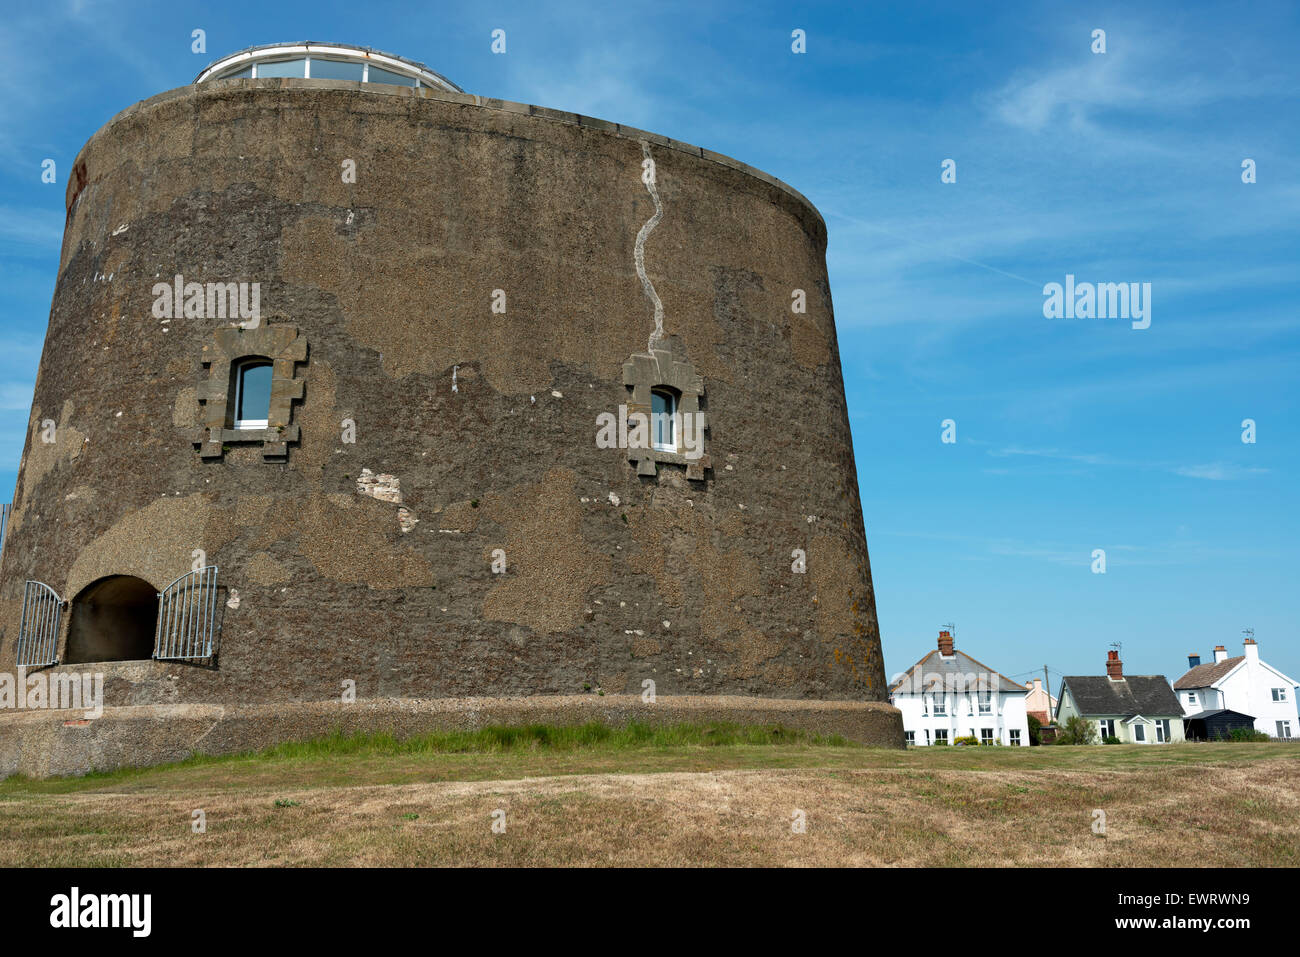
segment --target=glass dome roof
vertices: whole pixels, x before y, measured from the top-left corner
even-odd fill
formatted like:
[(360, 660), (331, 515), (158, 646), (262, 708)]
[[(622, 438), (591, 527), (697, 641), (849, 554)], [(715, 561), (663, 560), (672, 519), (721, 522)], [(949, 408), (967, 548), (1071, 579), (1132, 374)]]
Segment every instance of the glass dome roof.
[(336, 79), (414, 87), (423, 87), (450, 92), (464, 92), (461, 88), (419, 62), (368, 48), (345, 44), (304, 41), (254, 46), (216, 60), (199, 73), (194, 82), (199, 83), (218, 79), (283, 77), (313, 79)]

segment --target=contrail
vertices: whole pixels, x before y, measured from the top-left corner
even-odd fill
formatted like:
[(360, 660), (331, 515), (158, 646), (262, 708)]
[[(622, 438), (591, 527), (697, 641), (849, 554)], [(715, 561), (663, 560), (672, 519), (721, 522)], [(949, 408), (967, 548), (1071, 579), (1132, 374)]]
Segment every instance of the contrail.
[[(641, 227), (636, 239), (634, 253), (634, 261), (636, 270), (647, 296), (654, 304), (655, 328), (649, 339), (648, 351), (652, 351), (655, 342), (662, 338), (664, 333), (662, 303), (645, 271), (644, 260), (646, 238), (662, 219), (663, 209), (658, 193), (655, 180), (656, 176), (652, 173), (646, 185), (655, 205), (655, 214)], [(650, 170), (655, 170), (647, 141), (641, 141), (644, 159), (651, 160)]]

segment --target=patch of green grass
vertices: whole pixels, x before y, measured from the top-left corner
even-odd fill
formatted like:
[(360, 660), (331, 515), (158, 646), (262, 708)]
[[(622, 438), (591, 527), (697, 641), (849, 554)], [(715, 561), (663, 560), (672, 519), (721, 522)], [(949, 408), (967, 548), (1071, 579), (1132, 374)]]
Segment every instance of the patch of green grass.
[(655, 726), (634, 722), (620, 728), (591, 722), (575, 726), (536, 724), (517, 726), (493, 726), (470, 731), (429, 732), (400, 739), (390, 732), (345, 734), (337, 729), (328, 736), (309, 740), (285, 742), (257, 751), (226, 755), (192, 755), (184, 760), (142, 768), (93, 771), (83, 776), (36, 779), (17, 774), (0, 781), (0, 801), (16, 793), (62, 793), (129, 783), (168, 772), (247, 763), (294, 765), (343, 758), (387, 758), (450, 755), (554, 755), (588, 753), (615, 754), (622, 752), (788, 745), (822, 748), (861, 748), (838, 734), (818, 735), (777, 725), (748, 725), (717, 723)]

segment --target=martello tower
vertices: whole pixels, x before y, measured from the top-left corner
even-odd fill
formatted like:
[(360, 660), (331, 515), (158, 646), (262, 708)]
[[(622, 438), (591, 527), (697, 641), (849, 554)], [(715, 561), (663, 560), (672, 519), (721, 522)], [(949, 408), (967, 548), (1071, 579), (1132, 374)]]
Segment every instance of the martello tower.
[[(358, 704), (429, 702), (444, 716), (468, 699), (508, 700), (519, 714), (659, 712), (701, 701), (748, 721), (777, 701), (782, 720), (829, 723), (862, 739), (901, 743), (901, 725), (889, 707), (825, 261), (826, 225), (807, 199), (776, 179), (719, 154), (604, 120), (467, 94), (422, 64), (359, 47), (299, 42), (254, 48), (216, 61), (190, 85), (140, 102), (112, 119), (81, 150), (69, 183), (61, 263), (0, 573), (0, 670), (93, 669), (105, 673), (105, 718), (127, 707), (220, 706), (266, 717), (337, 704), (350, 681)], [(107, 733), (90, 729), (72, 765), (121, 762)], [(8, 752), (35, 747), (39, 714), (9, 715)], [(154, 725), (139, 761), (185, 748)], [(41, 731), (40, 747), (58, 749), (63, 732)], [(250, 731), (229, 733), (231, 748), (257, 739)]]

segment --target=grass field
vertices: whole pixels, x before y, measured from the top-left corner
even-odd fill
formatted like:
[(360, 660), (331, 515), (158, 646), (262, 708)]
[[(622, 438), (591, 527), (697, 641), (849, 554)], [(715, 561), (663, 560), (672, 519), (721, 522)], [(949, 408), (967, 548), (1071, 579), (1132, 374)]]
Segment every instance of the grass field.
[[(399, 742), (385, 736), (337, 737), (235, 757), (199, 758), (164, 767), (37, 781), (16, 777), (0, 782), (0, 866), (261, 865), (519, 865), (706, 865), (1241, 866), (1300, 866), (1300, 747), (1281, 743), (1098, 747), (874, 749), (782, 731), (727, 726), (611, 729), (591, 727), (500, 729), (423, 736)], [(1105, 812), (1105, 835), (1093, 833), (1096, 810)], [(203, 811), (205, 831), (193, 831), (194, 811)], [(807, 825), (795, 830), (796, 810)]]

